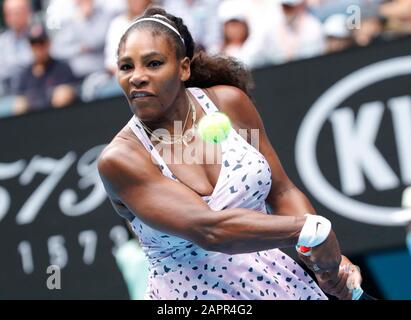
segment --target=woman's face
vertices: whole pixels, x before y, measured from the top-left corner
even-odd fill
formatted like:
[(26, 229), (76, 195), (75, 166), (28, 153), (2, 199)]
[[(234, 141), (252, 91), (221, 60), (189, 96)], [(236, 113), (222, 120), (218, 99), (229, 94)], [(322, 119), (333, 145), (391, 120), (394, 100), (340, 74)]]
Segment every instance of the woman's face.
[(140, 120), (150, 122), (160, 120), (175, 106), (177, 96), (183, 86), (183, 82), (188, 80), (190, 76), (190, 62), (188, 58), (177, 60), (175, 48), (168, 36), (163, 34), (155, 35), (149, 30), (132, 30), (119, 52), (117, 78), (129, 102), (132, 111)]

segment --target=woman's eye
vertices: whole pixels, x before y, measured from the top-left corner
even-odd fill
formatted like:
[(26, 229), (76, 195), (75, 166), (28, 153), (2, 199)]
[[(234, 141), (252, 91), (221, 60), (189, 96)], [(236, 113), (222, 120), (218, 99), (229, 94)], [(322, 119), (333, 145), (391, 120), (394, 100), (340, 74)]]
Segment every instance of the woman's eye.
[(131, 69), (131, 65), (127, 64), (123, 64), (121, 65), (120, 65), (119, 69), (122, 71), (126, 71), (130, 69)]
[(152, 68), (156, 68), (162, 65), (164, 63), (160, 61), (151, 61), (148, 66)]

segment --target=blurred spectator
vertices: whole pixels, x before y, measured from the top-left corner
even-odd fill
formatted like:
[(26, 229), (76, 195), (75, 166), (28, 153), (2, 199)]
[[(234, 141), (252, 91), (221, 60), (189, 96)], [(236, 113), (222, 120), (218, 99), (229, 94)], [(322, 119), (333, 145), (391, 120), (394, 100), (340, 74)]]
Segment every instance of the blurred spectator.
[(115, 74), (117, 67), (117, 53), (118, 45), (122, 35), (134, 19), (142, 14), (147, 7), (151, 4), (152, 0), (127, 0), (127, 10), (123, 14), (119, 15), (113, 19), (109, 26), (105, 44), (105, 65), (106, 69), (110, 71), (111, 74)]
[(137, 16), (141, 15), (144, 11), (152, 2), (151, 0), (127, 0), (127, 11), (113, 19), (109, 27), (106, 39), (105, 48), (105, 70), (95, 72), (85, 78), (81, 90), (81, 97), (83, 101), (92, 101), (92, 100), (105, 98), (122, 94), (121, 88), (118, 84), (116, 77), (115, 77), (117, 69), (117, 53), (118, 47), (121, 37), (131, 23)]
[[(223, 41), (217, 46), (210, 49), (211, 53), (223, 53), (234, 57), (240, 60), (250, 68), (254, 68), (273, 63), (266, 53), (267, 39), (268, 32), (274, 29), (274, 27), (282, 17), (278, 0), (223, 0), (218, 8), (218, 15), (221, 27), (221, 32), (223, 35)], [(236, 29), (243, 34), (235, 35)]]
[[(60, 29), (66, 22), (72, 20), (76, 13), (76, 0), (45, 0), (48, 4), (46, 9), (45, 20), (47, 27), (52, 31)], [(96, 0), (94, 4), (104, 11), (112, 15), (113, 17), (117, 15), (122, 13), (126, 8), (126, 0), (117, 0), (113, 1), (101, 0)]]
[(280, 0), (285, 18), (278, 22), (270, 32), (266, 44), (271, 47), (268, 51), (270, 55), (270, 59), (273, 63), (278, 64), (297, 59), (307, 58), (319, 55), (325, 53), (325, 39), (322, 27), (321, 22), (310, 13), (307, 8), (304, 0)]
[(32, 62), (33, 57), (27, 37), (27, 33), (31, 18), (32, 13), (29, 0), (5, 0), (3, 4), (3, 8), (5, 20), (8, 29), (0, 35), (0, 96), (10, 94), (14, 89), (14, 82), (15, 78), (21, 70)]
[(53, 54), (56, 58), (65, 59), (68, 61), (76, 77), (81, 80), (91, 73), (104, 70), (104, 51), (105, 37), (112, 18), (112, 14), (107, 12), (95, 5), (94, 0), (76, 0), (76, 12), (74, 16), (64, 23), (62, 25), (60, 30), (58, 30), (52, 42), (53, 46), (52, 50)]
[(247, 18), (245, 13), (246, 11), (245, 7), (239, 5), (233, 6), (232, 0), (228, 0), (221, 3), (218, 9), (218, 17), (222, 27), (223, 38), (222, 43), (209, 49), (210, 54), (219, 54), (234, 57), (246, 63), (243, 50), (246, 42), (249, 37), (249, 32), (250, 32)]
[(352, 33), (349, 29), (347, 25), (347, 16), (344, 14), (334, 14), (325, 20), (323, 25), (326, 38), (326, 52), (329, 53), (341, 51), (353, 46), (355, 43)]
[(241, 47), (238, 44), (230, 54), (238, 58), (245, 63), (251, 68), (256, 68), (272, 64), (278, 64), (297, 59), (310, 57), (325, 53), (326, 48), (325, 37), (323, 33), (321, 22), (309, 12), (304, 0), (224, 0), (219, 7), (219, 15), (221, 22), (225, 24), (233, 16), (241, 16), (242, 21), (247, 21), (248, 35), (246, 40), (243, 38)]
[(49, 0), (47, 5), (45, 21), (47, 27), (52, 33), (56, 32), (62, 28), (62, 26), (72, 19), (75, 13), (75, 0), (67, 0), (63, 1), (59, 0)]
[(400, 34), (407, 34), (411, 33), (411, 0), (394, 0), (382, 4), (379, 11), (380, 15), (387, 20), (387, 26), (388, 30)]
[(220, 0), (163, 0), (163, 6), (166, 11), (172, 14), (182, 18), (189, 29), (197, 45), (207, 50), (218, 45), (221, 41), (220, 25), (216, 13)]
[[(227, 15), (231, 12), (238, 12), (238, 10), (241, 10), (243, 15), (246, 17), (247, 21), (250, 31), (250, 36), (256, 37), (261, 39), (261, 35), (266, 31), (273, 27), (273, 24), (278, 22), (283, 16), (280, 4), (280, 0), (226, 0), (221, 3), (219, 10), (225, 10)], [(224, 7), (223, 3), (226, 2), (225, 7)]]
[(14, 114), (21, 114), (30, 111), (42, 109), (50, 107), (59, 108), (67, 106), (75, 100), (75, 90), (72, 84), (74, 80), (73, 74), (69, 66), (65, 63), (51, 58), (50, 53), (50, 42), (47, 33), (43, 26), (38, 24), (31, 27), (29, 34), (29, 39), (34, 58), (33, 64), (23, 71), (20, 75), (17, 82), (17, 98), (14, 104), (13, 110)]
[(233, 17), (224, 22), (224, 40), (220, 53), (225, 55), (234, 57), (241, 58), (241, 51), (249, 35), (249, 28), (246, 19), (240, 16), (238, 17)]
[(361, 27), (354, 30), (354, 37), (357, 45), (362, 46), (367, 46), (374, 42), (381, 40), (384, 27), (384, 21), (379, 17), (370, 16), (372, 17), (363, 17), (361, 21)]
[[(52, 30), (52, 56), (67, 61), (77, 79), (83, 81), (80, 93), (82, 100), (86, 101), (118, 95), (121, 91), (115, 79), (117, 46), (121, 35), (134, 18), (142, 13), (146, 7), (152, 3), (163, 6), (166, 10), (183, 18), (192, 31), (193, 36), (199, 46), (211, 53), (219, 53), (235, 57), (252, 68), (260, 67), (271, 64), (278, 64), (298, 59), (311, 57), (327, 52), (339, 51), (356, 44), (364, 46), (383, 38), (388, 38), (393, 34), (411, 33), (411, 0), (210, 0), (118, 0), (114, 1), (94, 0), (0, 0), (0, 4), (4, 3), (4, 13), (8, 30), (0, 35), (0, 95), (8, 94), (0, 100), (0, 116), (11, 111), (10, 94), (16, 90), (16, 77), (23, 68), (31, 64), (33, 58), (31, 49), (26, 37), (29, 21), (44, 17), (47, 24)], [(353, 31), (343, 27), (343, 15), (354, 14), (346, 9), (354, 7), (362, 8), (361, 28)], [(35, 9), (42, 9), (47, 8), (47, 12), (31, 13)], [(123, 13), (112, 20), (113, 14)], [(320, 19), (325, 22), (321, 27)]]

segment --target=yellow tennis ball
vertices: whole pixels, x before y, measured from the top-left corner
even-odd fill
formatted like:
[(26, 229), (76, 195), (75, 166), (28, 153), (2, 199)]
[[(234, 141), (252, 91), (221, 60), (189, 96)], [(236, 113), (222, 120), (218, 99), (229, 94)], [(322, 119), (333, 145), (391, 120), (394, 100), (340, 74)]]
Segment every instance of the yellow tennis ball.
[(200, 121), (198, 127), (198, 133), (201, 138), (205, 141), (211, 143), (216, 143), (214, 144), (220, 143), (225, 140), (228, 136), (232, 126), (230, 120), (228, 116), (221, 112), (215, 112), (204, 116)]

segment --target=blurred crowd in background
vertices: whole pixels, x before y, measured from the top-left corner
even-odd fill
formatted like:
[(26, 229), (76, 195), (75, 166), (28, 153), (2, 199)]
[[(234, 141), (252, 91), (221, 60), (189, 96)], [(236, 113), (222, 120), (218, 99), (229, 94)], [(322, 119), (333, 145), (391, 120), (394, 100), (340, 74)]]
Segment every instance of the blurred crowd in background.
[(92, 0), (0, 0), (2, 10), (0, 20), (0, 117), (7, 117), (47, 108), (63, 108), (77, 101), (86, 102), (122, 94), (115, 77), (117, 65), (116, 60), (117, 47), (121, 36), (131, 22), (150, 5), (161, 6), (171, 13), (183, 18), (199, 48), (211, 54), (220, 54), (234, 57), (252, 69), (279, 64), (344, 50), (356, 46), (366, 46), (377, 41), (385, 41), (411, 33), (411, 0), (157, 0), (118, 0), (114, 1)]

